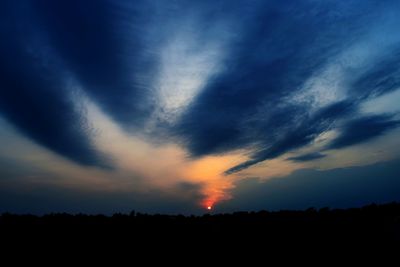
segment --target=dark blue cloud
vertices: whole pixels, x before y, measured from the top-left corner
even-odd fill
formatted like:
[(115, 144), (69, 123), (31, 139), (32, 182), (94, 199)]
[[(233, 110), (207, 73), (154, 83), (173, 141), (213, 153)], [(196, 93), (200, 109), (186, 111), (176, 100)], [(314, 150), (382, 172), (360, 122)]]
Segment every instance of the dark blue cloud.
[(373, 115), (371, 116), (363, 117), (349, 121), (341, 130), (340, 134), (328, 147), (332, 149), (337, 149), (361, 143), (369, 140), (375, 137), (382, 135), (388, 131), (400, 125), (400, 120), (393, 119), (393, 116), (385, 115)]
[(399, 159), (375, 164), (367, 166), (344, 168), (320, 171), (309, 169), (299, 170), (285, 177), (274, 178), (264, 181), (258, 178), (251, 178), (238, 182), (232, 192), (232, 200), (220, 204), (217, 208), (222, 211), (253, 210), (257, 210), (266, 209), (270, 210), (293, 209), (306, 209), (310, 207), (323, 208), (321, 207), (344, 208), (362, 206), (373, 202), (378, 203), (382, 203), (394, 201), (400, 201), (400, 181), (399, 177), (400, 167)]
[(389, 77), (397, 77), (396, 61), (386, 61), (383, 67), (368, 66), (364, 75), (359, 75), (357, 81), (350, 85), (350, 92), (346, 101), (322, 109), (311, 114), (312, 106), (311, 102), (297, 103), (288, 99), (324, 66), (368, 32), (368, 25), (386, 8), (376, 1), (353, 1), (345, 4), (331, 1), (322, 3), (310, 2), (296, 2), (285, 6), (273, 1), (246, 12), (238, 30), (239, 39), (227, 47), (230, 57), (225, 61), (226, 67), (222, 73), (209, 80), (206, 87), (189, 108), (175, 127), (175, 132), (194, 157), (210, 154), (221, 154), (237, 149), (246, 148), (254, 151), (249, 160), (226, 171), (227, 174), (239, 171), (261, 161), (272, 159), (292, 150), (308, 144), (321, 133), (331, 128), (336, 121), (347, 118), (349, 112), (341, 112), (343, 103), (351, 103), (354, 111), (363, 99), (362, 95), (377, 95), (376, 91), (387, 92), (396, 86), (392, 80), (385, 80), (385, 84), (374, 85), (357, 92), (361, 86), (359, 81), (368, 79), (372, 80), (382, 72)]
[[(35, 43), (38, 38), (32, 30), (33, 19), (27, 9), (27, 3), (23, 1), (16, 3), (12, 1), (2, 1), (0, 10), (0, 35), (2, 40), (0, 44), (0, 111), (3, 116), (14, 124), (21, 132), (40, 144), (80, 164), (87, 165), (107, 166), (104, 158), (95, 151), (85, 130), (80, 117), (69, 96), (63, 88), (65, 84), (62, 78), (63, 69), (58, 65), (53, 65), (38, 56), (44, 51), (34, 51)], [(46, 49), (44, 46), (38, 49)]]
[(318, 152), (312, 152), (314, 153), (309, 153), (294, 157), (290, 157), (286, 160), (288, 160), (296, 162), (303, 162), (310, 161), (323, 158), (327, 156), (326, 155)]
[[(320, 134), (331, 129), (336, 121), (345, 117), (354, 111), (354, 104), (345, 101), (334, 104), (322, 109), (314, 115), (307, 118), (306, 116), (302, 116), (302, 121), (295, 127), (292, 126), (297, 125), (294, 121), (290, 124), (285, 126), (293, 128), (283, 130), (278, 129), (276, 137), (268, 140), (267, 136), (262, 144), (261, 148), (250, 157), (251, 159), (231, 168), (224, 173), (227, 174), (231, 174), (242, 170), (260, 162), (278, 157), (291, 150), (307, 145), (312, 141)], [(292, 116), (294, 115), (288, 112), (287, 116)]]
[(146, 25), (146, 6), (139, 1), (134, 5), (123, 5), (124, 1), (110, 1), (106, 0), (92, 1), (66, 0), (56, 1), (46, 0), (32, 1), (33, 8), (41, 25), (41, 30), (45, 31), (48, 37), (50, 45), (54, 47), (55, 52), (59, 54), (71, 72), (76, 75), (79, 81), (84, 87), (86, 92), (109, 114), (117, 121), (128, 128), (133, 125), (141, 125), (147, 117), (152, 109), (152, 104), (147, 97), (149, 88), (146, 82), (146, 76), (154, 61), (150, 53), (146, 53), (143, 46), (145, 45), (139, 37), (143, 34), (143, 29)]
[[(345, 33), (337, 30), (346, 27), (345, 22), (351, 18), (350, 14), (345, 14), (340, 18), (325, 16), (330, 14), (330, 5), (316, 7), (318, 16), (311, 15), (307, 4), (296, 2), (284, 7), (274, 1), (249, 11), (249, 18), (243, 22), (239, 40), (228, 47), (230, 58), (226, 61), (227, 68), (223, 73), (212, 79), (184, 116), (178, 126), (178, 132), (194, 156), (200, 156), (209, 153), (220, 153), (247, 145), (255, 141), (252, 135), (260, 131), (258, 124), (270, 125), (271, 128), (287, 123), (287, 120), (299, 111), (304, 113), (304, 107), (292, 106), (280, 107), (285, 97), (303, 84), (307, 78), (343, 45), (342, 38)], [(267, 122), (271, 116), (283, 116), (280, 123), (278, 118), (272, 118), (273, 122)], [(328, 39), (320, 43), (319, 39)], [(357, 23), (356, 17), (353, 23)]]

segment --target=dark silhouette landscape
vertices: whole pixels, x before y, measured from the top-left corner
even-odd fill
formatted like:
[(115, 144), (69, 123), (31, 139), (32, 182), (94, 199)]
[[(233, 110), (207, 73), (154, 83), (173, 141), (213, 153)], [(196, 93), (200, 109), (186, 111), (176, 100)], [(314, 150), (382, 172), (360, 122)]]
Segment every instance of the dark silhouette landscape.
[(112, 238), (119, 238), (127, 240), (145, 240), (149, 242), (156, 240), (178, 240), (186, 242), (213, 240), (222, 244), (228, 241), (258, 240), (272, 244), (278, 244), (290, 241), (290, 244), (340, 242), (347, 245), (356, 244), (400, 244), (400, 203), (393, 203), (379, 205), (373, 204), (359, 208), (343, 209), (335, 209), (323, 208), (318, 210), (313, 208), (301, 211), (283, 211), (271, 212), (267, 211), (251, 212), (238, 212), (227, 214), (205, 214), (201, 216), (166, 215), (156, 214), (152, 215), (132, 212), (128, 214), (117, 213), (112, 216), (79, 214), (73, 215), (62, 213), (41, 216), (29, 215), (17, 215), (5, 213), (0, 217), (0, 231), (2, 236), (12, 236), (33, 237), (33, 240), (47, 238), (58, 240), (80, 238), (77, 240), (102, 240)]

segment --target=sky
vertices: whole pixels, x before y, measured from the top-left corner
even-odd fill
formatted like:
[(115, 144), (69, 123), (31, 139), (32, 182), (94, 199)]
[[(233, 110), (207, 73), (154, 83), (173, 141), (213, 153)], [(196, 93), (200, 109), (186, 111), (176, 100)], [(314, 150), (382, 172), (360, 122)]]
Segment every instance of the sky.
[(396, 0), (303, 0), (295, 1), (269, 0), (170, 0), (57, 0), (1, 0), (0, 9), (0, 212), (43, 214), (53, 212), (109, 214), (134, 210), (147, 213), (200, 214), (207, 212), (228, 212), (240, 210), (257, 210), (304, 209), (311, 207), (345, 208), (400, 200), (400, 2)]

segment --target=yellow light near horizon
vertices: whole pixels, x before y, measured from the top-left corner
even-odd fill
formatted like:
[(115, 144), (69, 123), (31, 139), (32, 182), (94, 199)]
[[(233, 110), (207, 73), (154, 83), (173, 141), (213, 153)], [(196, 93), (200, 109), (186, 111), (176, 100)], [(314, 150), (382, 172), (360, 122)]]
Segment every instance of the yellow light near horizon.
[(185, 166), (184, 173), (184, 177), (191, 181), (202, 184), (202, 192), (205, 197), (200, 204), (204, 209), (211, 210), (214, 204), (222, 200), (226, 200), (230, 198), (230, 196), (227, 190), (233, 187), (233, 177), (226, 178), (223, 173), (226, 169), (243, 161), (244, 157), (238, 154), (230, 154), (232, 155), (216, 156), (209, 156), (189, 162)]

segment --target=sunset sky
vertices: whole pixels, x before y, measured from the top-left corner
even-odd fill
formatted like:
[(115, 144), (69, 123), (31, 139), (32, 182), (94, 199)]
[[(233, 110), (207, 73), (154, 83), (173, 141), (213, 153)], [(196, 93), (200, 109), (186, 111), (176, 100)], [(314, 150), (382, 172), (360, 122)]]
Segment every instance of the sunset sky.
[(304, 209), (310, 207), (355, 207), (373, 202), (380, 203), (400, 200), (400, 0), (301, 0), (297, 1), (253, 0), (146, 0), (1, 0), (0, 5), (0, 212), (44, 214), (49, 212), (98, 213), (130, 212), (202, 214), (210, 207), (213, 212), (270, 209)]

